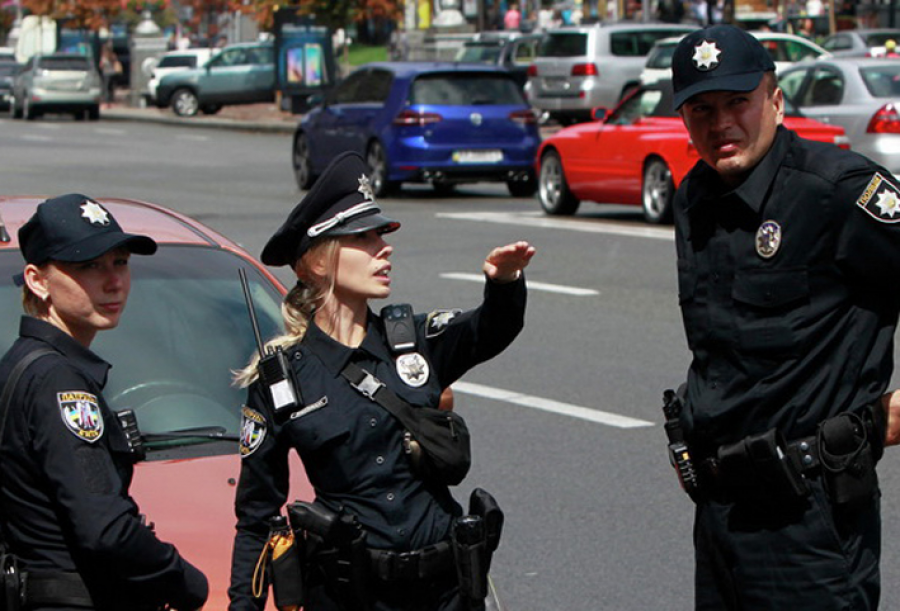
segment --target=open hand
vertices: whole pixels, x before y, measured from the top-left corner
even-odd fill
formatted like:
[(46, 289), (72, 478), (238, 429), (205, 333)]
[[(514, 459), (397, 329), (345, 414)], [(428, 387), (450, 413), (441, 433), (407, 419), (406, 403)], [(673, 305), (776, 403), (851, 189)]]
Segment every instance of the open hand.
[(520, 241), (508, 245), (495, 248), (486, 257), (483, 267), (483, 271), (492, 281), (500, 283), (512, 282), (519, 278), (522, 270), (528, 265), (537, 250), (525, 241)]

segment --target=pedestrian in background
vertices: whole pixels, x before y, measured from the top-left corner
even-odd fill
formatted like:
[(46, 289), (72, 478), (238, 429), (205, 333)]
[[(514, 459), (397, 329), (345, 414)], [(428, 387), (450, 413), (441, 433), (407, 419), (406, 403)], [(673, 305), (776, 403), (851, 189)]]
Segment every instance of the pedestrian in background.
[(207, 577), (181, 557), (174, 547), (157, 539), (128, 492), (136, 459), (123, 428), (102, 395), (110, 366), (89, 349), (97, 333), (116, 327), (125, 308), (130, 288), (129, 255), (149, 255), (156, 251), (156, 243), (149, 237), (124, 233), (107, 209), (84, 195), (70, 194), (44, 201), (17, 233), (24, 258), (24, 305), (27, 315), (21, 318), (19, 337), (0, 362), (0, 378), (3, 390), (0, 420), (0, 533), (5, 548), (16, 560), (19, 570), (10, 572), (6, 555), (3, 566), (6, 601), (17, 600), (12, 591), (20, 585), (22, 609), (93, 609), (105, 611), (178, 609), (184, 611), (202, 608), (208, 594)]
[(504, 30), (519, 30), (521, 22), (521, 15), (517, 3), (513, 2), (510, 5), (504, 16), (503, 20)]
[(900, 394), (888, 392), (900, 298), (900, 190), (891, 173), (856, 153), (799, 138), (782, 126), (784, 102), (772, 59), (757, 39), (732, 25), (718, 25), (691, 33), (677, 45), (672, 61), (675, 105), (701, 158), (679, 187), (674, 202), (680, 301), (688, 344), (693, 354), (679, 412), (677, 400), (669, 403), (668, 427), (679, 426), (690, 452), (673, 454), (676, 467), (689, 455), (695, 470), (681, 469), (684, 485), (695, 501), (696, 610), (877, 609), (880, 589), (880, 493), (874, 467), (886, 444), (896, 443)]
[(115, 95), (116, 81), (123, 72), (122, 65), (110, 41), (102, 45), (100, 61), (100, 69), (103, 87), (103, 96), (104, 108), (109, 108), (115, 100)]
[(475, 571), (486, 582), (489, 556), (471, 565), (452, 535), (463, 511), (442, 479), (416, 466), (420, 448), (385, 402), (404, 403), (414, 412), (439, 406), (442, 392), (471, 368), (501, 353), (523, 327), (526, 291), (523, 273), (535, 250), (524, 241), (493, 249), (482, 264), (486, 282), (483, 305), (471, 311), (445, 310), (415, 316), (407, 306), (388, 306), (377, 316), (370, 308), (370, 301), (390, 297), (393, 249), (384, 238), (401, 224), (384, 216), (375, 202), (363, 158), (354, 152), (336, 157), (264, 248), (261, 258), (267, 265), (290, 265), (299, 279), (283, 303), (287, 334), (269, 343), (282, 349), (303, 400), (279, 410), (265, 383), (258, 379), (256, 360), (238, 378), (249, 386), (248, 404), (243, 408), (242, 465), (236, 500), (237, 525), (230, 592), (232, 611), (264, 609), (266, 598), (262, 591), (253, 592), (252, 579), (269, 534), (270, 523), (288, 500), (288, 452), (298, 452), (315, 492), (314, 512), (330, 516), (331, 523), (358, 524), (350, 541), (331, 530), (327, 534), (307, 532), (304, 566), (294, 580), (306, 585), (305, 610), (380, 611), (463, 611), (483, 609), (485, 603), (461, 583)]

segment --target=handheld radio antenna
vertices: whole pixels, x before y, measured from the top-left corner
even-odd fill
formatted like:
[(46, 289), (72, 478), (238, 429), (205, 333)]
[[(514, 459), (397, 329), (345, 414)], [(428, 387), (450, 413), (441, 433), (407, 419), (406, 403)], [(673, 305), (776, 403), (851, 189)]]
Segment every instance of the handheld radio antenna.
[(257, 318), (251, 295), (250, 295), (248, 283), (244, 268), (239, 268), (238, 272), (245, 300), (248, 310), (252, 326), (259, 352), (261, 358), (265, 356), (264, 346), (260, 332)]

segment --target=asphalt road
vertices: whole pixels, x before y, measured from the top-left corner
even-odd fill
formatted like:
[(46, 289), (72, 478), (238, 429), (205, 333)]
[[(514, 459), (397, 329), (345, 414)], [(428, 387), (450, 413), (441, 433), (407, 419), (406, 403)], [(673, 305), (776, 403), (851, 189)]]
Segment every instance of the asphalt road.
[[(574, 219), (546, 219), (534, 200), (509, 198), (503, 185), (482, 184), (461, 188), (454, 197), (437, 197), (428, 187), (410, 187), (381, 205), (404, 225), (390, 240), (395, 245), (392, 302), (410, 302), (418, 309), (476, 306), (481, 296), (480, 262), (491, 247), (520, 239), (530, 240), (539, 251), (527, 273), (530, 289), (526, 331), (506, 353), (470, 373), (456, 388), (457, 408), (472, 428), (476, 466), (457, 496), (463, 502), (474, 485), (493, 491), (507, 512), (507, 529), (491, 573), (510, 611), (555, 610), (674, 611), (692, 609), (691, 504), (680, 491), (667, 463), (660, 405), (662, 391), (681, 382), (689, 363), (677, 305), (672, 229), (646, 227), (635, 209), (587, 204)], [(192, 216), (235, 239), (256, 255), (301, 196), (292, 179), (289, 135), (248, 133), (121, 122), (82, 123), (53, 117), (37, 123), (0, 119), (1, 192), (55, 195), (76, 190), (92, 196), (122, 196), (158, 202)], [(884, 601), (900, 600), (900, 482), (896, 473), (900, 452), (891, 451), (880, 466), (884, 495)]]

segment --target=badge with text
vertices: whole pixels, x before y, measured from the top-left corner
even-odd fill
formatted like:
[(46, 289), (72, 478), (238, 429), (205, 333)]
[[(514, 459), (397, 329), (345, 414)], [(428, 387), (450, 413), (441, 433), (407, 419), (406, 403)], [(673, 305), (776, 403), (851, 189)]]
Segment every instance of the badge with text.
[(877, 220), (884, 223), (895, 223), (900, 222), (900, 193), (897, 188), (879, 173), (875, 173), (865, 190), (856, 203), (870, 215)]
[(428, 380), (430, 372), (429, 365), (423, 356), (416, 352), (401, 355), (396, 359), (397, 372), (403, 382), (412, 387), (420, 387), (425, 384)]
[(95, 395), (81, 391), (64, 391), (56, 394), (62, 418), (67, 428), (78, 437), (93, 444), (101, 438), (104, 430), (104, 424), (98, 401)]
[(447, 327), (452, 320), (462, 312), (458, 308), (451, 310), (437, 310), (432, 312), (427, 316), (426, 327), (426, 338), (432, 338), (441, 334)]
[(776, 254), (780, 247), (782, 240), (782, 230), (779, 224), (772, 220), (767, 220), (761, 224), (756, 235), (756, 251), (759, 256), (765, 259), (771, 258)]
[(266, 419), (259, 412), (244, 405), (241, 410), (242, 418), (240, 432), (240, 446), (239, 450), (242, 458), (250, 455), (257, 450), (262, 443), (265, 437), (267, 429)]

